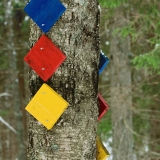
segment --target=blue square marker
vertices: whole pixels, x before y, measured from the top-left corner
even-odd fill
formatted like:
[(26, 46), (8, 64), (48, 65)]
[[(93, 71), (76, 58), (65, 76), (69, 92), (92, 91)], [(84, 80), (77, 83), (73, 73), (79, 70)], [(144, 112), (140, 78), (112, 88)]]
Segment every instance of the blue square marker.
[(44, 33), (48, 32), (50, 29), (60, 17), (65, 11), (66, 9), (62, 3), (58, 0), (31, 0), (26, 6), (24, 9), (24, 10), (30, 17), (41, 29)]
[(109, 63), (109, 59), (105, 56), (103, 52), (101, 50), (100, 54), (100, 58), (99, 67), (99, 74), (103, 73), (102, 72), (108, 64)]

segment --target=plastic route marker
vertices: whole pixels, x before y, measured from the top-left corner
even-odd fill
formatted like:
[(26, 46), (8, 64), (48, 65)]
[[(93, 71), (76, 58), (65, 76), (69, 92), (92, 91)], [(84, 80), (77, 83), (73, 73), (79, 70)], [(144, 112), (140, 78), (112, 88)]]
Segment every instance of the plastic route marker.
[(100, 58), (99, 67), (99, 74), (101, 74), (108, 64), (109, 63), (109, 59), (105, 56), (103, 52), (101, 50), (100, 54)]
[(24, 60), (39, 76), (45, 81), (47, 81), (57, 69), (63, 62), (66, 58), (66, 57), (62, 52), (49, 38), (44, 35), (36, 42), (36, 43), (33, 47), (24, 58)]
[(46, 84), (44, 83), (26, 107), (25, 109), (40, 122), (45, 126), (48, 130), (51, 129), (68, 106), (69, 105), (67, 101), (66, 101), (50, 87)]
[(99, 137), (97, 136), (96, 140), (97, 148), (97, 156), (96, 160), (106, 160), (106, 158), (108, 158), (110, 154), (109, 153), (105, 147), (104, 146)]
[(107, 111), (108, 111), (109, 107), (105, 100), (104, 99), (100, 94), (101, 93), (98, 93), (98, 97), (99, 107), (99, 112), (98, 121), (100, 121), (100, 119), (104, 116)]
[(56, 22), (65, 11), (66, 9), (62, 3), (58, 0), (31, 0), (26, 6), (24, 9), (24, 10), (30, 17), (40, 28), (45, 33), (49, 31), (50, 29)]

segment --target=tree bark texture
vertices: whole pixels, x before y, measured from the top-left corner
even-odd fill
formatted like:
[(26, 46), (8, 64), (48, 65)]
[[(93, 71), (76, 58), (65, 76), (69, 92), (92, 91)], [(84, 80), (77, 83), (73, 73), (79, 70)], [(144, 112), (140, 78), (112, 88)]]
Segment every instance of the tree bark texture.
[[(97, 128), (98, 106), (97, 98), (98, 82), (98, 75), (99, 53), (100, 53), (99, 46), (99, 13), (97, 0), (63, 0), (61, 1), (67, 9), (60, 19), (56, 23), (47, 34), (47, 35), (62, 51), (67, 57), (63, 64), (59, 67), (52, 77), (46, 83), (66, 100), (69, 102), (69, 106), (51, 130), (48, 130), (30, 115), (29, 122), (29, 127), (28, 138), (29, 142), (28, 149), (28, 160), (96, 160), (96, 140)], [(31, 98), (35, 95), (37, 91), (43, 83), (43, 82), (36, 74), (33, 70), (30, 70), (29, 75), (29, 80), (30, 94)], [(30, 47), (32, 47), (42, 34), (41, 30), (37, 26), (32, 20), (31, 22)]]
[[(116, 35), (112, 34), (110, 43), (110, 53), (112, 58), (111, 63), (111, 104), (112, 120), (113, 142), (113, 160), (117, 160), (121, 159), (128, 160), (132, 160), (133, 158), (133, 154), (132, 150), (133, 146), (132, 127), (132, 113), (131, 106), (132, 108), (131, 83), (131, 69), (129, 66), (129, 59), (128, 54), (130, 51), (130, 39), (131, 38), (127, 37), (124, 38), (117, 33)], [(124, 8), (120, 8), (116, 9), (115, 14), (111, 28), (112, 33), (115, 29), (125, 27), (127, 24), (129, 19), (128, 18), (128, 14), (124, 12)]]

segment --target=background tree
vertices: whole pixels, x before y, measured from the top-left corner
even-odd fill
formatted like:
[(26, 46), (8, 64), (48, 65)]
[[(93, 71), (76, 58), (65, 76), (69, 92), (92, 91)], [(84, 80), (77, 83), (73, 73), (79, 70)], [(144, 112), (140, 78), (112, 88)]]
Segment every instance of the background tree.
[(132, 94), (131, 86), (132, 82), (131, 81), (131, 77), (130, 60), (128, 54), (129, 53), (131, 48), (130, 47), (131, 43), (130, 41), (130, 37), (128, 36), (124, 38), (117, 34), (115, 36), (113, 33), (117, 28), (121, 28), (126, 26), (129, 20), (129, 15), (128, 11), (125, 10), (125, 7), (118, 7), (120, 8), (116, 8), (116, 9), (112, 23), (110, 27), (112, 34), (110, 40), (110, 46), (111, 64), (112, 62), (111, 69), (111, 87), (110, 85), (111, 93), (111, 102), (112, 120), (113, 142), (113, 160), (117, 160), (121, 157), (123, 159), (128, 160), (132, 160), (133, 158), (133, 136), (131, 130), (130, 132), (130, 127), (132, 130), (132, 98), (131, 94)]
[[(155, 128), (159, 130), (157, 124), (159, 123), (157, 114), (159, 113), (159, 103), (157, 97), (159, 94), (158, 90), (159, 88), (159, 82), (157, 82), (158, 75), (159, 57), (159, 31), (159, 23), (157, 23), (159, 18), (159, 1), (115, 1), (106, 1), (100, 0), (101, 4), (106, 7), (102, 14), (103, 14), (101, 26), (101, 38), (103, 51), (107, 53), (110, 52), (111, 48), (117, 44), (115, 43), (111, 45), (111, 35), (121, 35), (122, 40), (129, 35), (131, 42), (131, 48), (129, 53), (128, 51), (128, 57), (132, 58), (136, 57), (133, 62), (138, 66), (135, 67), (145, 67), (145, 69), (136, 70), (134, 66), (130, 64), (131, 73), (132, 77), (132, 99), (133, 121), (133, 129), (131, 126), (129, 130), (133, 133), (134, 137), (134, 158), (139, 159), (158, 159), (159, 155), (157, 151), (159, 145), (158, 138), (155, 138), (153, 143), (150, 132), (155, 133), (153, 137), (158, 137), (159, 133)], [(125, 13), (129, 11), (129, 19), (127, 19), (125, 27), (118, 27), (118, 24), (115, 30), (110, 29), (114, 22), (113, 16), (118, 8), (119, 6), (124, 8)], [(102, 80), (103, 79), (107, 80), (107, 85), (102, 85), (109, 87), (108, 83), (112, 83), (106, 78), (102, 76)], [(110, 76), (107, 71), (104, 75)], [(110, 93), (107, 92), (107, 97), (110, 97)], [(106, 93), (105, 87), (102, 92)], [(154, 110), (152, 110), (154, 103)], [(121, 18), (120, 14), (118, 17)], [(109, 133), (109, 138), (111, 135)], [(106, 71), (110, 69), (108, 68)], [(120, 58), (117, 59), (120, 60)]]
[[(63, 114), (54, 127), (50, 130), (46, 130), (46, 128), (38, 123), (31, 115), (29, 118), (30, 119), (29, 126), (29, 136), (28, 159), (61, 159), (76, 160), (80, 159), (91, 160), (96, 160), (96, 145), (97, 123), (98, 109), (97, 100), (98, 74), (99, 52), (100, 54), (99, 45), (99, 14), (97, 0), (76, 1), (64, 0), (61, 2), (65, 5), (67, 9), (65, 13), (46, 35), (66, 54), (67, 58), (63, 64), (58, 69), (55, 73), (46, 83), (66, 100), (70, 103), (69, 107)], [(31, 97), (33, 97), (42, 84), (44, 82), (35, 74), (34, 70), (30, 70), (30, 77), (29, 84)], [(31, 21), (30, 46), (32, 47), (42, 34), (42, 33), (35, 23)]]
[(27, 25), (24, 20), (25, 19), (25, 15), (23, 11), (24, 4), (22, 4), (18, 1), (8, 1), (4, 0), (6, 1), (0, 2), (0, 22), (1, 26), (0, 31), (1, 36), (0, 37), (0, 49), (1, 47), (0, 54), (0, 76), (1, 82), (0, 91), (3, 96), (0, 96), (0, 116), (2, 120), (7, 123), (17, 131), (14, 132), (9, 128), (1, 121), (0, 124), (0, 159), (8, 160), (11, 159), (26, 159), (26, 132), (27, 134), (26, 112), (24, 112), (24, 104), (26, 104), (26, 100), (25, 91), (26, 93), (25, 80), (24, 69), (25, 69), (22, 58), (27, 51), (27, 36), (21, 36), (27, 34), (28, 30), (27, 29)]

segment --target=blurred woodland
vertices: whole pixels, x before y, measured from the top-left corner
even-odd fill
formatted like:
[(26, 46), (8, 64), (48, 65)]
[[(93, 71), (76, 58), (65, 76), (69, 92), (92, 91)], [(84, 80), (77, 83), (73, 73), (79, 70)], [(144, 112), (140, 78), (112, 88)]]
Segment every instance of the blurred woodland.
[[(109, 160), (126, 160), (125, 153), (130, 154), (130, 160), (160, 160), (160, 74), (160, 2), (157, 0), (99, 0), (101, 8), (101, 20), (100, 27), (101, 49), (110, 60), (110, 63), (99, 77), (99, 91), (109, 105), (110, 109), (100, 122), (98, 128), (98, 133), (106, 144), (111, 155)], [(29, 67), (24, 63), (23, 58), (29, 50), (29, 17), (24, 13), (23, 9), (28, 1), (12, 0), (4, 0), (0, 2), (0, 92), (0, 160), (26, 160), (27, 136), (27, 128), (28, 114), (24, 109), (29, 100), (28, 83), (28, 73)]]

